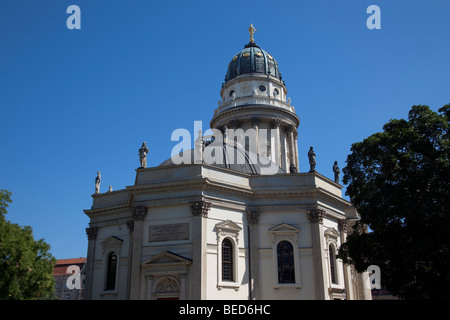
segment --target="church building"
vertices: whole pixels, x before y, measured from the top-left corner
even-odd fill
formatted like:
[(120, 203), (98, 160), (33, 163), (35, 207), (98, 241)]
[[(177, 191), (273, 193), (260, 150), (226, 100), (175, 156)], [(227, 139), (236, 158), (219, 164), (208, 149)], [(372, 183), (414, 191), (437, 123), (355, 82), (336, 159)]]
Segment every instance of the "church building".
[(142, 145), (141, 167), (137, 168), (134, 184), (120, 190), (100, 193), (98, 187), (94, 194), (92, 208), (83, 211), (91, 219), (87, 229), (88, 243), (84, 299), (150, 300), (167, 299), (275, 300), (280, 299), (326, 300), (343, 299), (354, 300), (371, 298), (368, 274), (360, 274), (337, 258), (338, 247), (343, 243), (358, 215), (352, 204), (343, 198), (338, 172), (334, 181), (315, 171), (315, 157), (311, 147), (309, 172), (298, 172), (299, 164), (297, 137), (300, 118), (290, 100), (286, 96), (287, 90), (275, 58), (256, 44), (253, 38), (254, 27), (250, 26), (250, 42), (231, 59), (220, 92), (221, 99), (212, 114), (210, 125), (212, 134), (206, 137), (200, 131), (193, 150), (185, 150), (155, 167), (146, 167), (146, 145)]

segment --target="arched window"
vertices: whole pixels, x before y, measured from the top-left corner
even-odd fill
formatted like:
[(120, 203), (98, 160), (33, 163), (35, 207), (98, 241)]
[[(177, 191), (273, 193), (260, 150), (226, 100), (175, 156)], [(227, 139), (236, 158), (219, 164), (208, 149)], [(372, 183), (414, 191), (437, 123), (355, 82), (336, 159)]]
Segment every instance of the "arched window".
[(222, 281), (233, 281), (233, 245), (230, 239), (227, 238), (222, 241)]
[(336, 269), (335, 262), (336, 264), (334, 250), (331, 244), (329, 246), (329, 252), (330, 268), (331, 280), (333, 284), (337, 284), (336, 277)]
[(295, 274), (294, 257), (293, 248), (292, 244), (288, 241), (282, 241), (278, 243), (277, 248), (278, 272), (278, 283), (295, 283)]
[(112, 252), (108, 257), (107, 266), (106, 285), (105, 290), (114, 290), (115, 288), (116, 279), (117, 261), (117, 256), (115, 252)]

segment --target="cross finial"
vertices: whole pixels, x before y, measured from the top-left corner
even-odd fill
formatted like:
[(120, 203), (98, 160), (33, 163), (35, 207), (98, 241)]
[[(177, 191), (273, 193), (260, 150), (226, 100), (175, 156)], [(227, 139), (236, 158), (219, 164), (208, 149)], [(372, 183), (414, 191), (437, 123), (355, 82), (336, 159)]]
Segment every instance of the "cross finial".
[(253, 26), (253, 24), (251, 24), (249, 28), (250, 40), (250, 42), (254, 42), (254, 40), (253, 36), (255, 31), (257, 31)]

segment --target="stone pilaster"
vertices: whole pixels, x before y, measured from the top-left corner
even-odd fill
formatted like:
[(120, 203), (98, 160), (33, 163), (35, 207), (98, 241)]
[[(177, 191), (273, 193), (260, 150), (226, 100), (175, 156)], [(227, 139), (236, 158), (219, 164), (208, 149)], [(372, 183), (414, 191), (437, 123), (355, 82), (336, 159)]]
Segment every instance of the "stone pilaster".
[(88, 247), (86, 267), (85, 280), (85, 286), (83, 292), (83, 298), (86, 300), (90, 300), (92, 297), (92, 287), (93, 283), (92, 278), (94, 262), (95, 254), (95, 242), (97, 234), (98, 229), (95, 227), (86, 228), (86, 232), (88, 239)]
[(323, 300), (328, 299), (328, 296), (326, 265), (327, 267), (326, 260), (324, 253), (325, 248), (323, 228), (323, 220), (326, 214), (324, 210), (320, 209), (311, 209), (307, 211), (307, 212), (310, 223), (311, 228), (311, 232), (313, 247), (313, 259), (315, 276), (316, 292), (316, 300)]
[(206, 230), (208, 213), (211, 208), (211, 203), (204, 201), (190, 201), (189, 203), (192, 215), (193, 215), (192, 221), (193, 247), (192, 279), (192, 299), (197, 300), (201, 300), (206, 298), (207, 264), (206, 266), (207, 242)]
[(132, 261), (133, 253), (132, 255), (133, 249), (133, 240), (134, 222), (133, 220), (129, 220), (126, 224), (129, 231), (129, 246), (128, 250), (127, 269), (127, 274), (126, 299), (129, 300), (130, 298), (130, 294), (132, 267)]
[(249, 263), (250, 275), (249, 273), (250, 296), (250, 300), (259, 300), (259, 284), (258, 251), (258, 224), (259, 220), (260, 212), (259, 208), (252, 207), (248, 207), (246, 210), (247, 223), (248, 227), (248, 231)]
[(133, 224), (132, 239), (133, 244), (132, 245), (131, 271), (130, 282), (130, 292), (129, 296), (131, 300), (135, 300), (139, 299), (140, 295), (140, 285), (141, 257), (143, 241), (143, 226), (144, 220), (147, 214), (147, 207), (141, 206), (137, 206), (132, 209)]

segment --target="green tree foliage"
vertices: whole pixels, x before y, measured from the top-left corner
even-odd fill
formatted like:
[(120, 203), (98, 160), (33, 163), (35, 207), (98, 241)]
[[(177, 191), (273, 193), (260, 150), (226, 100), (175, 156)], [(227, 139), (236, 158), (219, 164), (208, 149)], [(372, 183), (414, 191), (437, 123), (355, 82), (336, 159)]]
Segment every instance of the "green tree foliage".
[[(351, 152), (347, 159), (343, 180), (348, 185), (347, 192), (361, 216), (361, 222), (355, 225), (355, 231), (340, 248), (339, 255), (345, 262), (353, 264), (358, 272), (362, 272), (370, 265), (379, 265), (381, 272), (381, 284), (394, 294), (404, 299), (450, 299), (450, 255), (449, 251), (450, 227), (450, 160), (450, 134), (449, 129), (450, 105), (444, 105), (437, 114), (427, 106), (419, 105), (411, 108), (408, 119), (392, 120), (385, 124), (382, 132), (373, 134), (363, 141), (352, 145)], [(362, 226), (368, 226), (370, 232), (365, 233), (359, 232)]]
[(8, 203), (11, 203), (11, 193), (6, 190), (0, 190), (0, 299), (18, 300), (27, 299), (52, 299), (55, 297), (54, 292), (54, 281), (52, 273), (56, 260), (48, 251), (51, 247), (42, 239), (35, 241), (32, 234), (32, 229), (28, 226), (22, 227), (6, 220), (5, 216), (7, 212)]

